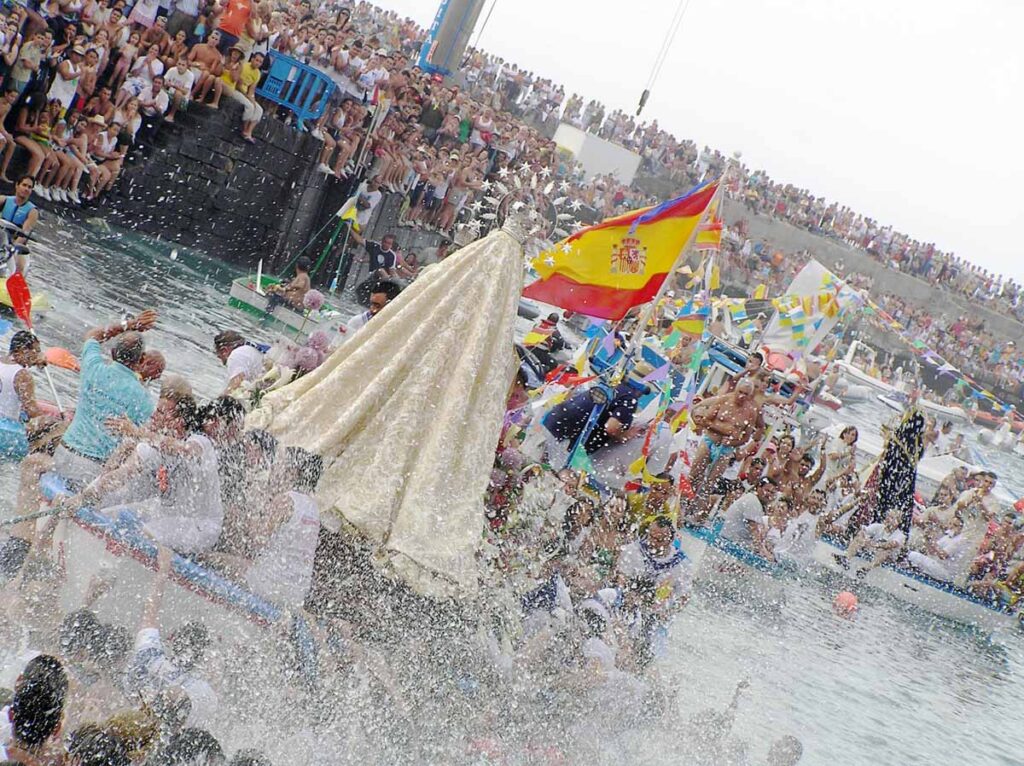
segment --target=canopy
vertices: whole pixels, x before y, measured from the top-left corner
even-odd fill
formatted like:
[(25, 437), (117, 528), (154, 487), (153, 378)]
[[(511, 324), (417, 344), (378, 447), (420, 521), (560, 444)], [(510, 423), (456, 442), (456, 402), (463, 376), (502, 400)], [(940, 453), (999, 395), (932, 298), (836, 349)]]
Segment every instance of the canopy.
[(380, 548), (378, 559), (420, 593), (436, 597), (472, 595), (477, 585), (476, 553), (484, 528), (483, 496), (490, 474), (511, 381), (516, 367), (512, 333), (522, 281), (523, 257), (519, 242), (505, 231), (497, 231), (432, 266), (316, 370), (279, 391), (269, 394), (250, 416), (249, 426), (268, 428), (283, 444), (303, 447), (322, 455), (326, 467), (317, 491), (321, 514), (334, 514)]

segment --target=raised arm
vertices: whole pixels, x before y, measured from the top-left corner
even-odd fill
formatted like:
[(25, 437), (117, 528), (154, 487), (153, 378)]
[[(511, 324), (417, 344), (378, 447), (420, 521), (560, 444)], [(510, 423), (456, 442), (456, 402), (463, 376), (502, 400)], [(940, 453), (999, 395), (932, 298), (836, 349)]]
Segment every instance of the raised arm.
[(85, 336), (86, 340), (96, 340), (101, 343), (129, 331), (144, 332), (150, 329), (156, 324), (157, 314), (154, 310), (148, 309), (140, 313), (137, 317), (131, 318), (122, 323), (115, 324), (104, 327), (97, 327), (88, 331)]

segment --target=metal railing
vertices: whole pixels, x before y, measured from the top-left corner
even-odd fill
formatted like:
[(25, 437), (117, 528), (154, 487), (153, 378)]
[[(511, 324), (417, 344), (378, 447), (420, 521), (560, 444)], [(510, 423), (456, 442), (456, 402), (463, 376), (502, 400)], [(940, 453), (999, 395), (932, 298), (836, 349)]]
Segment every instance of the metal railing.
[(335, 82), (326, 74), (298, 60), (272, 50), (269, 52), (270, 68), (263, 82), (257, 89), (257, 95), (286, 108), (295, 114), (298, 128), (306, 131), (305, 120), (315, 121), (322, 116), (336, 87)]

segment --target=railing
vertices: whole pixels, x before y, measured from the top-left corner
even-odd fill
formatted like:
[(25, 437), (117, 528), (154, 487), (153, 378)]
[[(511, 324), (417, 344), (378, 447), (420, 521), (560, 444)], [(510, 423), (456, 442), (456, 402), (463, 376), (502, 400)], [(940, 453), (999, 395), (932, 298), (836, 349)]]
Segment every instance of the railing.
[(270, 60), (270, 68), (266, 77), (257, 91), (257, 95), (290, 110), (296, 115), (298, 128), (305, 131), (304, 121), (309, 120), (315, 121), (322, 116), (336, 87), (335, 82), (327, 75), (312, 67), (284, 54), (271, 50), (269, 54)]

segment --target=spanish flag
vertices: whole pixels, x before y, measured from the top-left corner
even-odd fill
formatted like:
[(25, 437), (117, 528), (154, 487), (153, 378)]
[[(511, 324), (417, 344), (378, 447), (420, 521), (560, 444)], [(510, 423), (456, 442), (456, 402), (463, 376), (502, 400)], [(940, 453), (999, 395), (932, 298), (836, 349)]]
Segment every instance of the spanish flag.
[(701, 220), (705, 211), (717, 192), (719, 181), (715, 180), (697, 187), (686, 195), (653, 207), (631, 212), (582, 229), (537, 256), (532, 263), (540, 278), (525, 288), (523, 295), (528, 298), (555, 305), (593, 317), (616, 320), (622, 318), (629, 309), (653, 299)]

